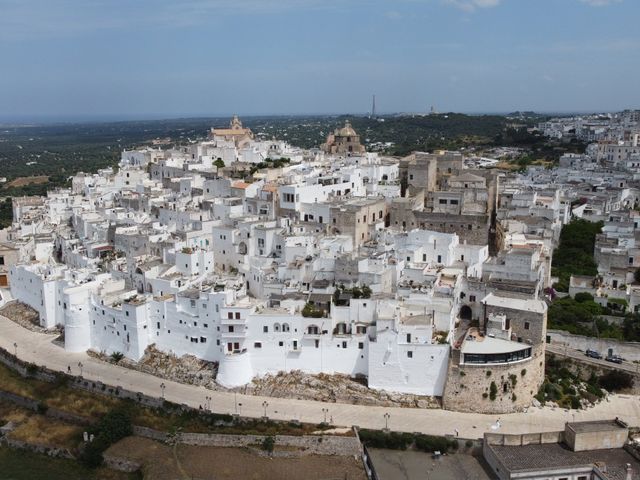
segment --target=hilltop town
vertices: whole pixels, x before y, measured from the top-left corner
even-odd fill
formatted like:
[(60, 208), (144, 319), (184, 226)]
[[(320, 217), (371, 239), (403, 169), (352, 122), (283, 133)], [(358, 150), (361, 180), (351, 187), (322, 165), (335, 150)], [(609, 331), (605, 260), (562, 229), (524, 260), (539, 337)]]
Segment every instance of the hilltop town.
[[(624, 113), (598, 122), (599, 137), (582, 155), (567, 153), (553, 169), (532, 166), (523, 172), (507, 172), (456, 151), (415, 152), (400, 159), (366, 151), (359, 135), (348, 122), (328, 135), (321, 148), (301, 149), (281, 140), (260, 139), (235, 116), (228, 127), (211, 129), (206, 140), (166, 149), (149, 147), (122, 151), (119, 167), (73, 175), (70, 188), (51, 191), (44, 197), (13, 198), (13, 226), (2, 231), (0, 284), (9, 289), (2, 302), (32, 308), (42, 329), (61, 329), (66, 352), (92, 351), (139, 361), (150, 348), (177, 356), (190, 355), (217, 365), (216, 382), (226, 388), (240, 387), (266, 375), (294, 371), (365, 378), (369, 389), (442, 398), (445, 409), (499, 414), (529, 408), (544, 380), (548, 304), (555, 295), (551, 264), (563, 227), (576, 217), (605, 223), (596, 245), (597, 275), (572, 275), (568, 294), (589, 292), (601, 306), (635, 312), (640, 304), (640, 287), (632, 285), (640, 260), (635, 242), (638, 225), (640, 158), (637, 111)], [(567, 118), (539, 125), (546, 135), (571, 131)]]

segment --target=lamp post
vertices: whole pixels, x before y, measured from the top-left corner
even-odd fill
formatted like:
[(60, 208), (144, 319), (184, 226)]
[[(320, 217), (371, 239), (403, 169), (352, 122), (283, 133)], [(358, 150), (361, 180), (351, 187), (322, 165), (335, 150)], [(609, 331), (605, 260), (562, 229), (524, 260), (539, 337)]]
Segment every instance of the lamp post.
[(234, 396), (235, 412), (236, 416), (238, 413), (238, 407), (237, 396), (237, 392), (234, 392)]
[(388, 421), (390, 417), (390, 414), (387, 412), (384, 413), (385, 423), (385, 430), (389, 430), (388, 427)]
[(17, 352), (18, 346), (17, 342), (15, 342), (13, 343), (14, 349), (14, 353), (17, 358)]
[(211, 396), (207, 396), (205, 397), (207, 409), (209, 411), (211, 410), (211, 406), (212, 398)]
[(161, 398), (164, 399), (165, 397), (165, 390), (166, 386), (163, 381), (163, 383), (160, 384), (161, 392)]
[(327, 422), (327, 415), (329, 411), (329, 409), (327, 408), (322, 408), (322, 411), (324, 415), (324, 422), (322, 423), (326, 424)]
[(267, 415), (267, 409), (268, 405), (269, 405), (267, 401), (263, 401), (262, 404), (264, 411), (264, 416), (266, 419)]
[(82, 378), (83, 374), (83, 366), (85, 366), (81, 363), (83, 362), (78, 362), (78, 366), (80, 370), (80, 375)]

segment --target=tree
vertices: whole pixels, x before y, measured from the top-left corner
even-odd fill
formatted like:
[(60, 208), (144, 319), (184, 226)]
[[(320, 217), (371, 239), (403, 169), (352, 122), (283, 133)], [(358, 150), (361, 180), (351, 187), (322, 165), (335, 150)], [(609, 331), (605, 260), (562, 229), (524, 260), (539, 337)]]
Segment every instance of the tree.
[(580, 292), (576, 294), (575, 294), (574, 298), (576, 302), (580, 303), (587, 302), (593, 302), (594, 300), (594, 296), (587, 292)]
[(212, 164), (218, 168), (224, 168), (225, 166), (225, 162), (221, 159), (223, 158), (217, 158)]
[(273, 452), (275, 444), (275, 440), (273, 436), (268, 436), (263, 439), (262, 446), (263, 450), (264, 450), (270, 454)]

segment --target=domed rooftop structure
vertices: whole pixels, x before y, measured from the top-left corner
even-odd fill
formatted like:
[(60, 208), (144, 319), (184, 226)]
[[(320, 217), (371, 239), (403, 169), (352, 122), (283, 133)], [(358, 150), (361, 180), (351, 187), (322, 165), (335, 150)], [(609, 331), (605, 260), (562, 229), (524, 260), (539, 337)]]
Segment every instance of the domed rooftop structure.
[(322, 149), (327, 153), (332, 154), (345, 154), (350, 155), (356, 153), (365, 153), (365, 148), (360, 143), (360, 137), (352, 127), (348, 119), (345, 123), (344, 127), (337, 129), (332, 133), (328, 135), (326, 143), (322, 145)]
[(358, 136), (354, 129), (352, 128), (351, 123), (347, 120), (344, 127), (338, 131), (335, 135), (337, 138), (338, 136), (345, 137), (353, 137)]

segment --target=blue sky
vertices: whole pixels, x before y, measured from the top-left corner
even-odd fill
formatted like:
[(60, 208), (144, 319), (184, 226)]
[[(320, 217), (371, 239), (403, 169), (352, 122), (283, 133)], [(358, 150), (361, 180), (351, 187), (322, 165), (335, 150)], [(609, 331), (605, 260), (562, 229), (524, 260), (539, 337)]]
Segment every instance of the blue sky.
[(501, 112), (517, 110), (556, 111), (600, 111), (639, 108), (640, 50), (640, 0), (0, 0), (0, 117), (68, 116), (150, 118), (194, 115), (320, 113), (366, 113), (375, 92), (380, 112), (425, 111), (432, 104), (440, 111)]

